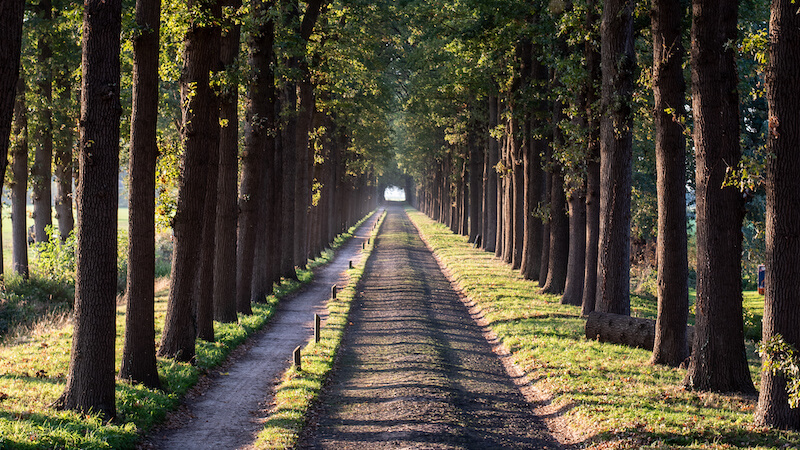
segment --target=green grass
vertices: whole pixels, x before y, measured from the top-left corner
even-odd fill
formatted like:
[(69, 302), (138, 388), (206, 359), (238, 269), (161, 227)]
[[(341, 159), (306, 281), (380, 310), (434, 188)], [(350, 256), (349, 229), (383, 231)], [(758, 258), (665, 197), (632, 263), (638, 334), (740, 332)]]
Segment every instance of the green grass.
[[(0, 213), (2, 229), (2, 245), (3, 267), (5, 272), (10, 272), (12, 267), (12, 226), (10, 206), (4, 204)], [(119, 229), (128, 231), (128, 208), (120, 208), (118, 211), (118, 223)], [(33, 209), (33, 205), (27, 205), (28, 214), (26, 222), (26, 230), (33, 225), (34, 221), (32, 217)], [(53, 216), (52, 221), (53, 225), (57, 230), (58, 221), (55, 217), (55, 210), (53, 207)], [(28, 251), (29, 262), (33, 257), (32, 249), (29, 246)]]
[[(351, 302), (355, 295), (357, 284), (363, 273), (366, 262), (374, 246), (374, 239), (370, 239), (370, 244), (365, 245), (364, 256), (361, 262), (349, 270), (350, 279), (347, 286), (337, 293), (337, 299), (328, 301), (329, 316), (320, 333), (320, 343), (315, 343), (313, 339), (301, 350), (301, 370), (297, 370), (294, 366), (285, 372), (276, 392), (275, 408), (268, 418), (254, 446), (259, 449), (281, 449), (294, 447), (306, 422), (309, 410), (318, 397), (324, 383), (333, 366), (334, 360), (347, 324)], [(373, 238), (384, 218), (385, 212), (372, 234)]]
[[(751, 448), (797, 448), (800, 433), (771, 430), (752, 426), (756, 398), (685, 391), (680, 386), (685, 370), (649, 365), (650, 351), (586, 340), (579, 308), (560, 304), (557, 296), (539, 294), (538, 285), (524, 279), (491, 254), (472, 248), (466, 237), (454, 235), (451, 230), (410, 209), (408, 214), (421, 230), (424, 237), (450, 271), (467, 296), (481, 306), (491, 327), (511, 352), (517, 364), (531, 379), (534, 386), (550, 394), (559, 412), (588, 448)], [(760, 323), (764, 299), (748, 291), (745, 295), (746, 316)], [(642, 316), (654, 318), (655, 312), (652, 296), (632, 297), (632, 309)], [(759, 362), (749, 343), (751, 371), (757, 384)]]
[[(0, 347), (0, 448), (40, 449), (61, 448), (134, 448), (140, 437), (165, 417), (167, 412), (177, 407), (186, 391), (197, 382), (199, 376), (222, 362), (233, 349), (266, 323), (273, 316), (280, 297), (296, 290), (314, 276), (311, 269), (332, 259), (333, 251), (327, 250), (321, 257), (309, 263), (309, 269), (298, 271), (299, 281), (284, 281), (265, 302), (253, 304), (253, 316), (239, 315), (239, 323), (231, 324), (215, 323), (215, 342), (197, 341), (197, 362), (196, 366), (167, 359), (158, 360), (159, 373), (165, 390), (154, 390), (118, 380), (116, 390), (118, 419), (112, 423), (102, 423), (97, 417), (68, 411), (57, 411), (50, 407), (62, 392), (65, 386), (73, 328), (60, 322), (39, 326)], [(164, 279), (157, 288), (156, 310), (157, 341), (163, 326), (167, 302), (167, 283)], [(125, 307), (121, 304), (117, 310), (117, 333), (116, 344), (118, 369), (123, 340)], [(341, 236), (337, 240), (338, 246), (349, 236)]]

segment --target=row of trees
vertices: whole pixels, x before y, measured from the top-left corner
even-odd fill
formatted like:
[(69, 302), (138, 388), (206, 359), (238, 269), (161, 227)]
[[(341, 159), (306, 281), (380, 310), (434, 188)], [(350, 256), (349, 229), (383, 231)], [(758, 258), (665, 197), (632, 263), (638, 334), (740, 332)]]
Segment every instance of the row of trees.
[[(386, 146), (375, 145), (367, 152), (367, 143), (382, 135), (366, 132), (369, 120), (375, 120), (387, 111), (386, 90), (363, 88), (384, 71), (380, 57), (368, 68), (351, 56), (369, 44), (357, 41), (358, 21), (346, 28), (345, 5), (314, 1), (304, 3), (254, 0), (245, 5), (234, 0), (160, 4), (160, 0), (137, 0), (134, 6), (117, 1), (87, 1), (83, 6), (43, 0), (26, 8), (23, 0), (2, 1), (2, 21), (2, 150), (12, 147), (14, 193), (14, 233), (25, 232), (25, 191), (32, 186), (36, 223), (52, 214), (38, 209), (36, 188), (39, 148), (52, 147), (54, 131), (77, 127), (78, 140), (62, 142), (68, 156), (54, 161), (67, 167), (67, 185), (72, 186), (72, 159), (77, 159), (75, 200), (77, 207), (74, 337), (66, 390), (56, 404), (60, 407), (100, 413), (107, 419), (115, 417), (115, 333), (117, 269), (117, 223), (120, 171), (120, 142), (124, 142), (129, 213), (126, 333), (119, 377), (159, 388), (156, 356), (193, 362), (196, 339), (214, 340), (213, 321), (237, 322), (237, 314), (251, 314), (251, 303), (264, 300), (281, 278), (297, 278), (296, 269), (321, 253), (327, 243), (377, 205), (377, 178), (388, 159)], [(173, 249), (167, 316), (159, 346), (155, 344), (154, 313), (155, 236), (159, 219), (165, 219), (172, 231)], [(69, 101), (57, 102), (41, 87), (52, 82), (54, 60), (80, 71), (80, 89), (67, 85), (65, 91), (80, 93), (80, 117), (70, 115)], [(27, 240), (14, 239), (14, 270), (27, 277)], [(60, 47), (79, 49), (80, 61), (52, 51), (57, 40)], [(31, 134), (35, 157), (28, 173), (28, 125), (42, 131)], [(82, 32), (70, 34), (52, 18), (77, 26), (82, 11)], [(49, 186), (51, 157), (44, 153), (42, 183)], [(62, 239), (69, 235), (72, 225), (58, 223)], [(58, 218), (73, 216), (70, 199)], [(131, 48), (133, 57), (121, 57), (121, 48)]]
[[(691, 5), (672, 0), (651, 0), (648, 28), (630, 1), (570, 2), (479, 2), (453, 5), (448, 17), (436, 19), (427, 35), (432, 47), (418, 50), (449, 61), (440, 78), (428, 81), (426, 89), (437, 90), (436, 107), (409, 105), (405, 119), (420, 149), (424, 141), (435, 151), (410, 149), (406, 163), (415, 177), (417, 207), (518, 269), (525, 278), (537, 280), (543, 292), (562, 295), (562, 303), (580, 306), (584, 315), (594, 311), (629, 315), (633, 166), (646, 158), (634, 154), (634, 142), (641, 146), (642, 134), (652, 135), (658, 206), (657, 227), (658, 320), (652, 363), (676, 366), (689, 361), (684, 386), (696, 390), (755, 393), (746, 359), (742, 310), (742, 228), (748, 199), (761, 187), (747, 184), (759, 162), (742, 151), (759, 128), (765, 130), (756, 146), (766, 147), (767, 294), (764, 321), (764, 339), (779, 335), (796, 346), (800, 309), (793, 280), (797, 279), (794, 221), (789, 203), (798, 193), (786, 176), (797, 163), (798, 127), (796, 85), (799, 68), (789, 49), (796, 52), (798, 15), (790, 2), (773, 1), (768, 36), (757, 7), (746, 2), (694, 0)], [(784, 377), (764, 369), (756, 422), (771, 426), (800, 428), (800, 413), (789, 406)], [(747, 65), (739, 52), (761, 37), (766, 66), (751, 65), (747, 75), (766, 85), (769, 116), (758, 122), (751, 100), (739, 100), (740, 70)], [(688, 317), (687, 188), (697, 197), (693, 209), (696, 226), (696, 331), (694, 342), (687, 342), (686, 326)], [(691, 81), (691, 103), (686, 94), (686, 77)], [(416, 131), (426, 119), (435, 126)], [(740, 21), (748, 34), (738, 36)]]

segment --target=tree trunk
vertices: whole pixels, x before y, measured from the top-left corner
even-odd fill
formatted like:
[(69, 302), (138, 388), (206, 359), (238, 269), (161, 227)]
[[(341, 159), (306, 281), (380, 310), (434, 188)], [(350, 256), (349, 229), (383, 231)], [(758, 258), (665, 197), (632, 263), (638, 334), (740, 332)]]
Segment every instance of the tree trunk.
[[(202, 243), (204, 207), (209, 159), (209, 145), (218, 145), (219, 122), (217, 100), (209, 84), (209, 74), (218, 58), (219, 28), (191, 23), (185, 38), (184, 67), (181, 79), (183, 127), (182, 135), (184, 151), (176, 214), (173, 221), (174, 245), (167, 314), (158, 355), (187, 362), (195, 360), (196, 319), (193, 309), (193, 301)], [(189, 8), (198, 8), (205, 17), (219, 17), (220, 5), (214, 2), (194, 4), (195, 0), (189, 0)]]
[(585, 263), (586, 241), (585, 235), (586, 231), (586, 208), (584, 187), (578, 189), (574, 188), (568, 198), (569, 214), (569, 243), (567, 272), (564, 293), (561, 299), (562, 304), (581, 306), (583, 297), (584, 276), (586, 271)]
[(310, 177), (313, 161), (310, 153), (312, 149), (309, 144), (309, 134), (311, 130), (311, 123), (314, 111), (314, 95), (307, 64), (301, 64), (302, 78), (298, 85), (298, 96), (296, 130), (296, 165), (297, 175), (294, 179), (296, 196), (294, 208), (295, 216), (295, 264), (299, 267), (306, 267), (309, 257), (309, 244), (311, 193), (311, 181)]
[[(245, 146), (242, 156), (242, 165), (240, 189), (238, 203), (239, 212), (236, 248), (237, 253), (236, 310), (247, 315), (252, 314), (251, 302), (253, 274), (256, 265), (254, 260), (258, 235), (261, 203), (264, 175), (275, 156), (267, 154), (267, 143), (275, 129), (274, 117), (275, 95), (271, 65), (272, 60), (274, 36), (274, 22), (270, 20), (260, 21), (256, 19), (267, 15), (274, 2), (257, 1), (253, 4), (251, 12), (254, 22), (260, 24), (248, 38), (248, 66), (251, 72), (247, 82), (247, 95), (245, 101)], [(235, 315), (228, 312), (230, 320), (234, 320)], [(274, 257), (279, 260), (280, 253)]]
[(25, 79), (20, 75), (17, 87), (17, 95), (14, 107), (14, 114), (13, 127), (11, 131), (11, 147), (12, 173), (11, 194), (12, 209), (11, 213), (12, 225), (12, 267), (15, 272), (27, 279), (29, 275), (28, 256), (28, 235), (26, 202), (28, 178), (28, 135), (27, 112), (25, 101)]
[[(481, 231), (482, 223), (482, 179), (484, 158), (482, 149), (476, 140), (477, 136), (474, 129), (470, 129), (468, 138), (469, 160), (469, 243), (475, 243)], [(410, 193), (406, 188), (406, 195), (409, 197)]]
[(586, 245), (584, 283), (581, 307), (581, 315), (586, 316), (595, 310), (597, 279), (597, 274), (600, 210), (599, 196), (600, 184), (600, 165), (598, 160), (599, 156), (599, 143), (595, 140), (591, 140), (589, 146), (589, 160), (587, 165), (586, 222)]
[[(62, 241), (65, 241), (74, 228), (73, 206), (72, 202), (73, 194), (72, 184), (73, 178), (73, 128), (67, 125), (67, 121), (73, 119), (69, 117), (60, 117), (56, 116), (56, 123), (63, 123), (63, 129), (55, 131), (61, 136), (54, 151), (54, 173), (56, 180), (56, 194), (54, 200), (55, 213), (58, 223), (59, 235)], [(70, 103), (71, 91), (71, 79), (60, 81), (62, 93), (61, 97)]]
[(679, 0), (652, 0), (651, 16), (654, 56), (653, 74), (655, 139), (658, 203), (657, 263), (658, 291), (658, 314), (656, 324), (656, 336), (651, 363), (678, 366), (687, 358), (689, 352), (685, 326), (688, 319), (688, 268), (685, 187), (685, 141), (682, 121), (685, 102), (685, 85), (682, 66), (684, 49), (681, 43), (681, 24), (684, 13)]
[[(238, 108), (238, 80), (232, 76), (230, 84), (225, 86), (220, 98), (220, 122), (226, 125), (220, 129), (220, 144), (219, 149), (217, 195), (217, 218), (215, 226), (215, 246), (213, 301), (214, 319), (224, 323), (232, 323), (237, 321), (236, 306), (236, 296), (231, 294), (236, 292), (237, 274), (237, 222), (238, 216), (237, 191), (239, 123)], [(240, 41), (240, 27), (234, 20), (228, 19), (226, 25), (228, 32), (221, 38), (220, 53), (221, 62), (225, 69), (233, 74), (237, 69)], [(241, 0), (228, 0), (227, 5), (237, 9), (241, 4)]]
[[(542, 233), (540, 238), (542, 243), (542, 248), (539, 273), (538, 278), (538, 283), (539, 287), (544, 287), (548, 277), (550, 256), (550, 229), (552, 218), (548, 216), (543, 222), (541, 229)], [(548, 171), (544, 173), (543, 205), (546, 210), (550, 211), (550, 201), (552, 186), (552, 173)], [(549, 145), (544, 159), (549, 160), (549, 151), (550, 153)]]
[(570, 247), (569, 242), (569, 220), (564, 189), (564, 179), (560, 172), (561, 168), (556, 167), (551, 177), (550, 202), (550, 222), (549, 226), (550, 232), (549, 256), (548, 263), (549, 268), (545, 284), (542, 288), (542, 293), (559, 294), (564, 291), (567, 273), (568, 259)]
[[(0, 44), (0, 84), (0, 164), (4, 164), (7, 158), (9, 139), (12, 128), (12, 120), (14, 116), (15, 104), (19, 102), (18, 96), (19, 90), (18, 83), (20, 68), (21, 47), (22, 39), (22, 27), (25, 1), (19, 0), (7, 0), (0, 4)], [(24, 81), (22, 85), (24, 91)]]
[[(629, 316), (609, 313), (591, 312), (588, 316), (585, 328), (586, 339), (619, 344), (649, 350), (653, 349), (656, 336), (656, 321), (644, 318), (636, 318)], [(694, 336), (694, 327), (684, 325), (684, 335)]]
[[(499, 160), (497, 141), (494, 137), (489, 136), (487, 140), (487, 162), (485, 168), (486, 178), (485, 196), (486, 194), (486, 215), (485, 226), (486, 230), (483, 239), (484, 249), (488, 252), (495, 252), (496, 248), (498, 216), (498, 180), (496, 166)], [(497, 98), (491, 96), (488, 98), (489, 120), (489, 128), (493, 129), (498, 123)]]
[[(51, 204), (52, 200), (51, 183), (53, 147), (52, 114), (52, 51), (50, 46), (48, 33), (40, 33), (38, 37), (39, 61), (41, 71), (37, 84), (37, 92), (41, 102), (37, 107), (36, 146), (30, 180), (32, 191), (31, 195), (34, 208), (34, 230), (36, 243), (48, 240), (47, 227), (52, 225), (52, 213)], [(44, 23), (46, 29), (52, 21), (52, 5), (51, 0), (41, 0), (36, 8)]]
[[(777, 335), (796, 348), (800, 347), (800, 303), (797, 296), (800, 290), (800, 211), (795, 205), (800, 194), (800, 154), (797, 147), (800, 142), (800, 92), (796, 89), (800, 81), (800, 49), (797, 45), (800, 34), (800, 16), (796, 15), (797, 5), (790, 0), (773, 0), (771, 7), (769, 61), (766, 73), (766, 80), (770, 131), (767, 142), (767, 152), (775, 157), (768, 159), (766, 187), (767, 198), (766, 239), (767, 250), (765, 310), (763, 320), (763, 343)], [(789, 408), (786, 379), (767, 370), (762, 370), (759, 401), (755, 416), (757, 424), (778, 428), (800, 429), (800, 408)]]
[(158, 154), (157, 138), (158, 102), (159, 98), (158, 81), (160, 15), (161, 0), (136, 0), (136, 24), (142, 31), (133, 38), (134, 55), (133, 76), (133, 105), (131, 115), (131, 134), (129, 168), (129, 201), (128, 256), (126, 288), (126, 321), (122, 360), (119, 377), (154, 388), (160, 387), (156, 363), (154, 311), (155, 233), (156, 165)]
[(74, 327), (66, 389), (56, 403), (57, 407), (100, 414), (106, 421), (116, 417), (115, 396), (115, 361), (117, 258), (117, 228), (120, 106), (120, 62), (121, 2), (117, 0), (85, 0), (84, 5), (82, 44), (82, 72), (79, 159), (80, 176), (77, 188), (77, 222)]
[(728, 44), (737, 40), (738, 1), (732, 0), (714, 1), (693, 0), (692, 47), (692, 75), (694, 127), (694, 143), (696, 151), (697, 292), (696, 309), (696, 330), (690, 362), (684, 382), (686, 388), (705, 391), (754, 393), (755, 389), (750, 377), (744, 343), (741, 284), (742, 221), (744, 216), (744, 199), (736, 187), (722, 187), (727, 167), (736, 167), (740, 158), (739, 133), (739, 109), (735, 60), (735, 50)]
[(633, 43), (632, 3), (624, 0), (605, 0), (601, 24), (602, 110), (600, 146), (601, 159), (600, 212), (596, 311), (630, 315), (629, 283), (630, 247), (630, 201), (632, 162), (632, 98), (634, 71), (636, 66)]
[[(598, 115), (594, 106), (598, 99), (597, 90), (595, 86), (601, 84), (600, 55), (595, 39), (587, 39), (584, 48), (584, 54), (588, 79), (584, 86), (584, 103), (583, 108), (588, 119), (587, 165), (586, 192), (586, 246), (584, 284), (581, 315), (585, 316), (594, 311), (596, 298), (600, 210), (600, 165), (599, 124)], [(598, 20), (597, 4), (595, 0), (589, 0), (585, 20), (587, 29), (593, 27)]]
[[(542, 169), (541, 155), (546, 154), (549, 144), (544, 137), (536, 137), (533, 128), (540, 126), (540, 115), (546, 113), (546, 101), (538, 100), (535, 106), (535, 114), (527, 112), (523, 126), (524, 139), (528, 142), (523, 156), (524, 172), (524, 191), (523, 208), (524, 214), (523, 229), (523, 237), (524, 241), (522, 264), (520, 269), (522, 277), (529, 280), (537, 280), (539, 275), (542, 256), (542, 220), (535, 213), (542, 199), (543, 187), (545, 175)], [(532, 61), (532, 74), (537, 87), (547, 82), (547, 68), (538, 61)]]
[[(213, 296), (214, 288), (214, 265), (216, 244), (217, 200), (218, 196), (217, 187), (218, 181), (219, 161), (220, 127), (213, 127), (206, 136), (208, 149), (208, 161), (206, 167), (205, 199), (202, 217), (202, 244), (197, 277), (195, 285), (194, 298), (196, 317), (196, 336), (207, 342), (214, 342), (213, 318), (214, 314)], [(213, 113), (219, 120), (219, 108)], [(212, 45), (219, 49), (219, 41), (217, 36), (217, 43)]]

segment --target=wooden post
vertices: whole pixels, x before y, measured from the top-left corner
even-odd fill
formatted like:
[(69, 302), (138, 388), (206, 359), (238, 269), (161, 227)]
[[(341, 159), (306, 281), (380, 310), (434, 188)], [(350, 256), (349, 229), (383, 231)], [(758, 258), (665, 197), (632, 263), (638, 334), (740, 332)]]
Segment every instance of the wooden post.
[(316, 343), (319, 343), (321, 338), (320, 334), (321, 330), (321, 319), (319, 315), (315, 313), (314, 317), (315, 323), (314, 334)]
[(337, 297), (337, 284), (336, 286), (335, 284), (331, 286), (331, 299), (336, 299)]
[(301, 348), (302, 347), (298, 346), (294, 349), (293, 354), (293, 359), (296, 370), (300, 371), (302, 370), (301, 365)]
[(349, 269), (353, 269), (353, 263), (351, 259), (349, 262)]
[(362, 250), (366, 249), (365, 248), (365, 244), (362, 240)]

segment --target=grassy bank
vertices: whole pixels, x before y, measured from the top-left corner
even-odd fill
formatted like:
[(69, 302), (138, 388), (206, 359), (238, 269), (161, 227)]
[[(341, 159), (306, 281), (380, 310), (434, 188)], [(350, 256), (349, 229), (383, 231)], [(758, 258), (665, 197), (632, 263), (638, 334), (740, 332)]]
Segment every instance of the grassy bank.
[[(140, 437), (165, 417), (166, 413), (177, 406), (188, 389), (196, 383), (200, 375), (221, 363), (232, 350), (265, 324), (273, 315), (280, 297), (287, 295), (312, 279), (312, 269), (331, 260), (334, 251), (327, 250), (323, 256), (309, 264), (309, 269), (298, 272), (300, 282), (285, 280), (265, 302), (253, 304), (253, 315), (247, 316), (240, 315), (238, 324), (224, 324), (215, 322), (215, 342), (197, 341), (197, 365), (185, 364), (166, 359), (159, 360), (159, 373), (165, 390), (154, 390), (117, 380), (116, 395), (118, 420), (105, 424), (93, 416), (67, 411), (56, 411), (48, 406), (64, 391), (72, 336), (72, 327), (61, 320), (39, 325), (36, 329), (0, 347), (0, 448), (39, 449), (62, 448), (133, 448)], [(164, 280), (157, 288), (156, 309), (156, 340), (160, 338), (166, 312), (168, 283)], [(118, 365), (122, 349), (125, 306), (120, 304), (117, 310), (117, 335), (116, 344)], [(338, 237), (333, 247), (337, 247), (351, 237), (354, 227), (349, 232)]]
[(323, 385), (331, 370), (346, 327), (351, 304), (356, 292), (356, 287), (363, 273), (367, 260), (373, 249), (376, 235), (385, 216), (385, 212), (371, 235), (370, 244), (365, 245), (364, 258), (349, 271), (350, 279), (347, 286), (338, 293), (336, 300), (330, 300), (327, 307), (329, 314), (327, 321), (321, 329), (319, 343), (315, 343), (313, 339), (302, 349), (301, 370), (291, 367), (284, 375), (276, 393), (275, 406), (256, 442), (256, 449), (276, 449), (293, 448), (297, 442), (300, 433), (306, 422), (309, 410), (319, 395)]
[[(480, 305), (490, 326), (512, 353), (517, 365), (529, 376), (534, 386), (550, 394), (560, 416), (573, 432), (577, 441), (589, 448), (741, 448), (797, 448), (800, 433), (778, 431), (754, 427), (752, 423), (756, 399), (752, 397), (730, 396), (686, 391), (679, 388), (685, 370), (649, 365), (650, 351), (586, 340), (579, 308), (559, 304), (559, 297), (539, 294), (537, 284), (522, 279), (518, 273), (489, 253), (472, 248), (465, 237), (454, 235), (449, 229), (410, 209), (409, 214), (423, 236), (469, 298)], [(653, 298), (632, 296), (632, 308), (638, 315), (653, 317), (656, 311)], [(749, 292), (745, 297), (748, 320), (760, 322), (763, 300)], [(750, 344), (751, 372), (757, 384), (759, 364)]]

